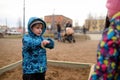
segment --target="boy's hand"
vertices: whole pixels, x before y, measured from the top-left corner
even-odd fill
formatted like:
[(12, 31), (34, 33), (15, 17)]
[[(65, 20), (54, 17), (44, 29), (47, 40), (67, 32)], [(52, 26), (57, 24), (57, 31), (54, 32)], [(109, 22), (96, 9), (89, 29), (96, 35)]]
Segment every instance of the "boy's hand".
[(47, 40), (43, 40), (42, 43), (43, 47), (44, 46), (50, 43), (51, 42)]

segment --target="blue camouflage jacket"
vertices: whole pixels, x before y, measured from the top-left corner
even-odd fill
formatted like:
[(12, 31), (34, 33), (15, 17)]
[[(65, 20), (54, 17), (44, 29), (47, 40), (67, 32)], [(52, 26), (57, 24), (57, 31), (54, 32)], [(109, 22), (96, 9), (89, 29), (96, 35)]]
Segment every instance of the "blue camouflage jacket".
[[(42, 73), (46, 71), (47, 67), (47, 60), (46, 53), (46, 49), (44, 49), (47, 48), (51, 49), (54, 48), (54, 41), (52, 39), (48, 38), (46, 39), (50, 41), (50, 43), (46, 45), (45, 48), (42, 48), (41, 45), (41, 43), (45, 38), (42, 36), (46, 29), (46, 23), (42, 20), (41, 19), (36, 17), (33, 17), (29, 19), (28, 26), (28, 34), (25, 34), (23, 37), (22, 42), (23, 44), (22, 51), (23, 63), (22, 61), (23, 74), (29, 74), (38, 73)], [(32, 22), (36, 21), (34, 20), (39, 20), (43, 23), (43, 27), (42, 34), (39, 36), (36, 35), (31, 31), (30, 24), (32, 24)]]

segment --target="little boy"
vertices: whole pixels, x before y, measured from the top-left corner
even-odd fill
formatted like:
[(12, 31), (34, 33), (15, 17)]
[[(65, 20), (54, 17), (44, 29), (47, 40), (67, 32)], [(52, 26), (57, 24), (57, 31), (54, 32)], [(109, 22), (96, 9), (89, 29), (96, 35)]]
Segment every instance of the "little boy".
[(46, 29), (46, 23), (41, 19), (36, 17), (32, 17), (29, 19), (28, 26), (28, 34), (24, 35), (22, 41), (23, 45), (22, 50), (22, 54), (23, 60), (22, 64), (23, 72), (23, 80), (45, 80), (45, 74), (47, 69), (47, 65), (46, 50), (45, 48), (53, 49), (54, 47), (54, 42), (53, 40), (49, 38), (45, 39), (42, 35), (43, 35)]

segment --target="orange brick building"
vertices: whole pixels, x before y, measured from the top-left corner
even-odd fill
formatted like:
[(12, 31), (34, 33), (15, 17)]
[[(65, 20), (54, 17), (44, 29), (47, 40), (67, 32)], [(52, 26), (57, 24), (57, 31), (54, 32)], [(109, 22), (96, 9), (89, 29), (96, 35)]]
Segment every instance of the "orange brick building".
[(62, 15), (46, 15), (48, 16), (44, 16), (44, 19), (47, 24), (47, 27), (49, 27), (53, 29), (56, 29), (56, 24), (59, 23), (60, 23), (60, 24), (63, 30), (65, 26), (65, 23), (66, 25), (67, 21), (71, 21), (71, 23), (73, 23), (72, 19), (69, 18)]

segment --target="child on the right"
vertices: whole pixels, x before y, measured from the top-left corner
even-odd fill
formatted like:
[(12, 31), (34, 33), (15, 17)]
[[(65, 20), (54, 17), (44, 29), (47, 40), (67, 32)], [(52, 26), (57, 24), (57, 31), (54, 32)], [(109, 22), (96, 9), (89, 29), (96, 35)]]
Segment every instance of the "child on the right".
[(91, 75), (90, 80), (120, 80), (120, 0), (107, 0), (106, 6), (108, 10), (107, 15), (106, 21), (106, 25), (102, 35), (102, 39), (100, 41), (99, 46), (98, 44), (97, 55), (97, 64), (95, 65), (93, 74)]

